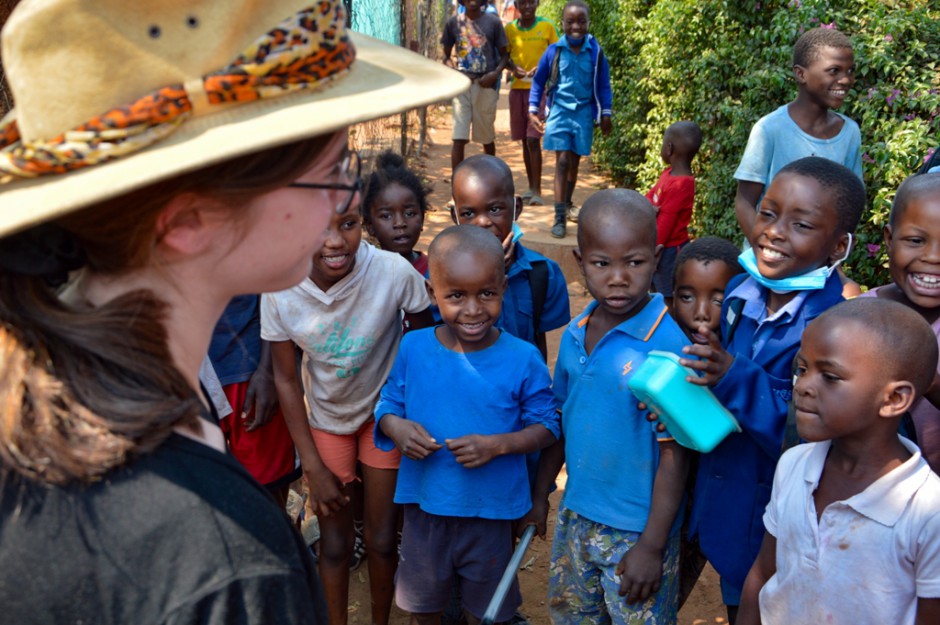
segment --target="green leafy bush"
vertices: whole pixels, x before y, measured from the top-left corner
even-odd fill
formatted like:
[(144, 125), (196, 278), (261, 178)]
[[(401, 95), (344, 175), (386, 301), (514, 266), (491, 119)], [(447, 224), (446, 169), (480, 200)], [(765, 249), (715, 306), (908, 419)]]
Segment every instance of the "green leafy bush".
[[(857, 242), (846, 271), (863, 285), (872, 286), (888, 282), (881, 233), (896, 189), (906, 176), (914, 172), (930, 149), (940, 145), (940, 73), (940, 7), (929, 0), (711, 0), (704, 2), (688, 0), (592, 0), (592, 30), (610, 58), (615, 99), (614, 134), (595, 141), (595, 158), (620, 184), (644, 190), (653, 185), (663, 166), (658, 157), (664, 129), (679, 119), (694, 119), (702, 128), (706, 139), (694, 165), (698, 174), (693, 231), (741, 240), (733, 209), (736, 181), (732, 178), (754, 122), (797, 95), (791, 69), (792, 45), (804, 30), (822, 25), (839, 28), (854, 40), (858, 80), (842, 112), (858, 122), (862, 131), (864, 172), (869, 204), (857, 233)], [(543, 0), (539, 11), (559, 24), (563, 0)]]

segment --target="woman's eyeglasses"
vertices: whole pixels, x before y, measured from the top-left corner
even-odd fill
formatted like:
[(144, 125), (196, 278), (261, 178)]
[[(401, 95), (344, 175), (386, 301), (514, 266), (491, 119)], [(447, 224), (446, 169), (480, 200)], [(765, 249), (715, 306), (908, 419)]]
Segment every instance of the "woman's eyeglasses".
[(348, 210), (356, 194), (361, 192), (363, 188), (363, 182), (361, 176), (361, 162), (358, 152), (353, 150), (349, 152), (341, 164), (339, 178), (343, 182), (325, 183), (316, 183), (294, 182), (286, 185), (290, 187), (309, 189), (321, 189), (347, 191), (348, 195), (342, 196), (341, 200), (335, 207), (337, 214), (343, 214)]

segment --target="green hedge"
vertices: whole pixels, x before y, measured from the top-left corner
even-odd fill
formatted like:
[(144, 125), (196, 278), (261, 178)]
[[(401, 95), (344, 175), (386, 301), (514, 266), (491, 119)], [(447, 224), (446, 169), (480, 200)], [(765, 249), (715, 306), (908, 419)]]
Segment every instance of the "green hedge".
[[(823, 24), (836, 26), (854, 40), (858, 80), (842, 111), (861, 125), (865, 176), (869, 205), (858, 231), (858, 242), (847, 266), (849, 275), (868, 287), (889, 281), (880, 236), (897, 185), (920, 165), (928, 150), (940, 144), (940, 73), (940, 7), (930, 0), (748, 0), (588, 0), (592, 8), (592, 33), (599, 39), (611, 62), (614, 94), (614, 134), (596, 139), (595, 158), (619, 184), (644, 190), (652, 186), (663, 166), (658, 157), (664, 130), (672, 121), (694, 119), (702, 128), (706, 139), (694, 165), (698, 175), (693, 231), (741, 240), (732, 208), (736, 186), (733, 176), (754, 121), (796, 96), (791, 67), (792, 45), (804, 30)], [(559, 24), (564, 0), (541, 0), (540, 13)]]

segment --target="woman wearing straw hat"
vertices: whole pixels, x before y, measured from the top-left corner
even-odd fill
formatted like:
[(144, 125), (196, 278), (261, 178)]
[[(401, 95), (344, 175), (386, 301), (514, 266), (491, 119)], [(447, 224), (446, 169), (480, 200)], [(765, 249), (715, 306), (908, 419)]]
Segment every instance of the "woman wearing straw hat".
[(0, 607), (5, 623), (323, 623), (322, 592), (305, 548), (284, 515), (224, 449), (221, 434), (199, 389), (198, 372), (217, 318), (232, 295), (286, 289), (307, 276), (316, 242), (330, 212), (358, 201), (359, 178), (346, 144), (346, 126), (451, 97), (468, 86), (462, 76), (409, 52), (347, 33), (341, 0), (251, 0), (205, 1), (183, 0), (26, 0), (14, 11), (2, 33), (2, 56), (17, 108), (0, 123)]

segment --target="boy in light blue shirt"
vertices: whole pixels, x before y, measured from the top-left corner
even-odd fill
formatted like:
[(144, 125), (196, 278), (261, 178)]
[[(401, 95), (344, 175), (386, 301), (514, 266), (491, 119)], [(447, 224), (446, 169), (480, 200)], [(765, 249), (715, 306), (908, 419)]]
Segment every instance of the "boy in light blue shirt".
[(562, 339), (555, 371), (554, 389), (561, 416), (564, 439), (543, 452), (533, 497), (533, 513), (525, 519), (544, 533), (549, 491), (564, 461), (567, 465), (568, 478), (553, 541), (549, 588), (550, 612), (555, 625), (591, 622), (635, 623), (675, 623), (677, 606), (680, 509), (688, 466), (687, 451), (648, 422), (627, 384), (654, 348), (680, 354), (689, 341), (668, 313), (661, 295), (648, 293), (662, 247), (656, 244), (656, 212), (648, 200), (635, 191), (612, 189), (595, 193), (582, 207), (576, 256), (588, 289), (595, 301), (570, 323)]

